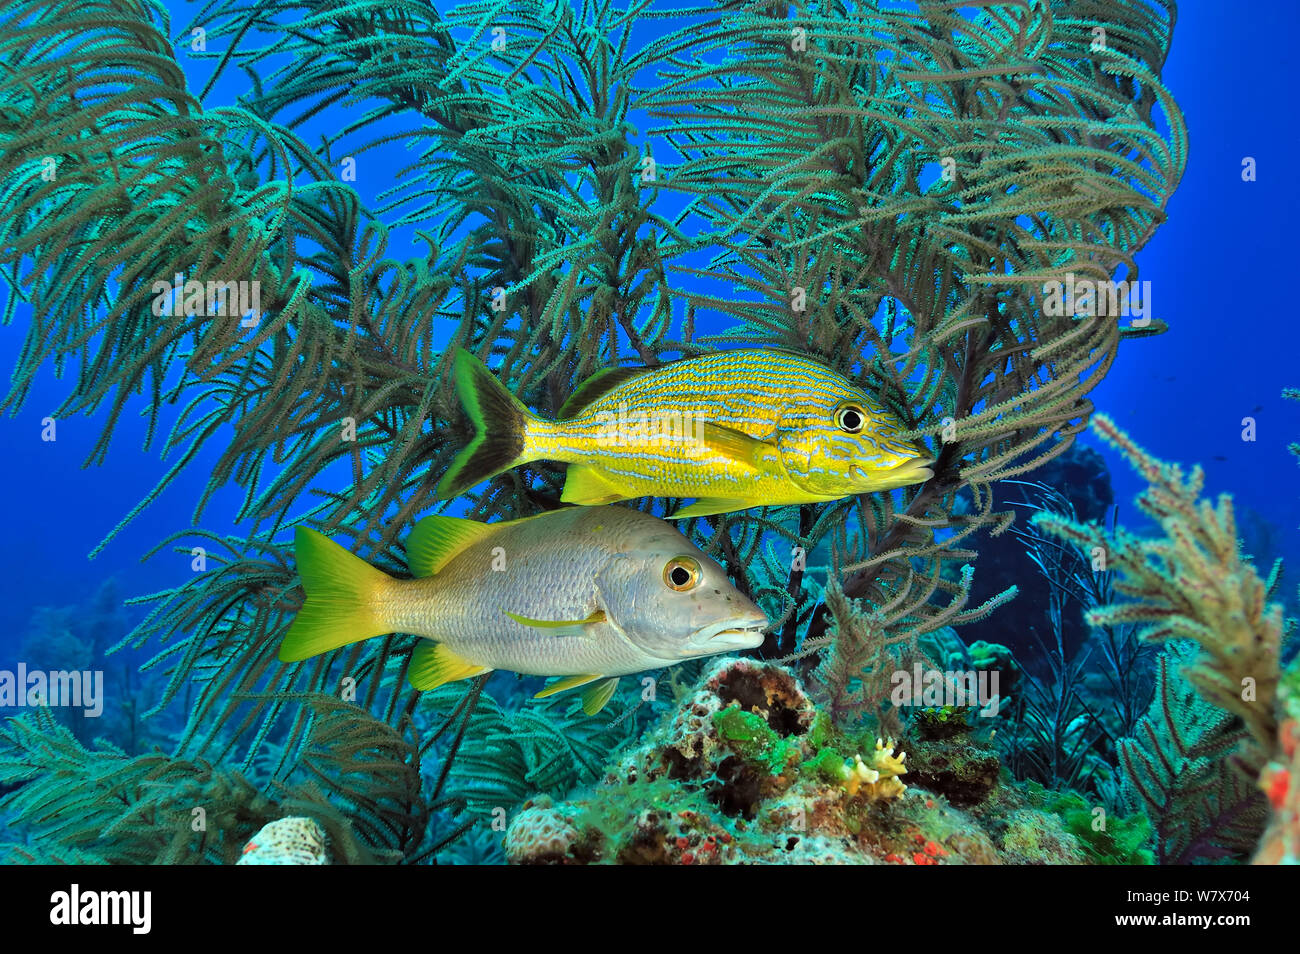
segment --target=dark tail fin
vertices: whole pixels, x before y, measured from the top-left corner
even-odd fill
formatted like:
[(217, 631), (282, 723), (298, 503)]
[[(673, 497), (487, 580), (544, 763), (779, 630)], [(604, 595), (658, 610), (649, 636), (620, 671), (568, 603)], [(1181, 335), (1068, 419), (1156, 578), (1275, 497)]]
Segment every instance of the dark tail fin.
[(437, 485), (435, 492), (438, 499), (447, 499), (522, 462), (526, 426), (532, 416), (525, 406), (512, 395), (476, 357), (460, 348), (455, 359), (455, 382), (458, 395), (477, 432), (467, 447), (459, 453)]

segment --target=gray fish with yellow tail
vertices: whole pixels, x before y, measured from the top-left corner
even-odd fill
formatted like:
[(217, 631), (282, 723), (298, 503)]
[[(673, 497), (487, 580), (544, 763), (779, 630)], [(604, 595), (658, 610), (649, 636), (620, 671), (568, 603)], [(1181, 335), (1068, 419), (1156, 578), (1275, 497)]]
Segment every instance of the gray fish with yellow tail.
[(567, 508), (494, 525), (440, 515), (418, 521), (406, 544), (411, 580), (392, 578), (314, 530), (298, 527), (295, 542), (298, 569), (307, 597), (283, 640), (278, 657), (285, 662), (299, 661), (371, 637), (397, 632), (425, 637), (414, 652), (408, 672), (413, 687), (424, 690), (498, 669), (533, 675), (564, 677), (538, 693), (539, 697), (584, 685), (583, 709), (594, 715), (612, 696), (619, 677), (695, 658), (760, 646), (769, 621), (760, 609), (728, 580), (723, 570), (668, 523), (647, 514), (619, 506)]
[(563, 502), (594, 506), (644, 496), (693, 497), (697, 501), (671, 515), (675, 518), (730, 512), (756, 506), (813, 503), (920, 483), (932, 477), (932, 454), (906, 435), (906, 427), (881, 402), (837, 372), (808, 357), (775, 350), (735, 350), (707, 354), (649, 368), (619, 367), (598, 372), (578, 387), (552, 421), (534, 414), (509, 392), (478, 359), (462, 349), (455, 360), (456, 389), (477, 433), (437, 484), (436, 493), (446, 499), (515, 466), (538, 459), (568, 462)]

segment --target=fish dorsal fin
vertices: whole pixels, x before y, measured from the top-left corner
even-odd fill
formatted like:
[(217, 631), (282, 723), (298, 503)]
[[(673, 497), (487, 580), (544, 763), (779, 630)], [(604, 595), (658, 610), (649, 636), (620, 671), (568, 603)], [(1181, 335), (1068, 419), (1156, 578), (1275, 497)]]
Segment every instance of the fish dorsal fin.
[(601, 397), (627, 381), (642, 374), (657, 369), (644, 367), (612, 367), (599, 370), (582, 382), (562, 405), (557, 415), (557, 420), (568, 420), (579, 416), (584, 409)]
[(759, 470), (763, 465), (765, 454), (773, 445), (728, 427), (705, 421), (702, 427), (702, 435), (704, 442), (710, 450), (737, 462)]
[(408, 565), (412, 574), (417, 577), (431, 577), (457, 554), (475, 542), (494, 533), (498, 525), (488, 525), (471, 520), (440, 515), (433, 515), (418, 521), (406, 542)]
[(408, 670), (408, 680), (414, 688), (421, 691), (433, 689), (446, 683), (469, 678), (491, 671), (491, 668), (472, 663), (456, 655), (443, 644), (422, 640), (413, 652)]
[(606, 621), (606, 613), (602, 610), (598, 609), (584, 619), (559, 621), (535, 619), (508, 611), (503, 610), (506, 616), (522, 625), (551, 631), (549, 635), (583, 635), (588, 626)]

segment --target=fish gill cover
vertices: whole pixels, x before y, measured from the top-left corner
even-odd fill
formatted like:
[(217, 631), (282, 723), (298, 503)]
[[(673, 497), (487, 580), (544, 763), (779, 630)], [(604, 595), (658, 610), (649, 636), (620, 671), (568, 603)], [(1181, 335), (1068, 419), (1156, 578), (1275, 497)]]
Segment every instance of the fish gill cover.
[[(40, 705), (0, 729), (8, 862), (232, 862), (287, 837), (297, 858), (379, 862), (562, 861), (1148, 862), (1249, 859), (1273, 810), (1266, 850), (1296, 860), (1295, 768), (1296, 700), (1279, 681), (1278, 577), (1239, 557), (1230, 505), (1198, 501), (1201, 483), (1149, 458), (1107, 421), (1102, 431), (1139, 464), (1162, 535), (1146, 542), (1083, 520), (1062, 493), (1031, 483), (1024, 502), (1044, 515), (1027, 526), (993, 489), (1064, 460), (1094, 414), (1090, 397), (1123, 349), (1158, 348), (1163, 325), (1099, 297), (1062, 306), (1061, 288), (1139, 279), (1137, 255), (1162, 223), (1188, 156), (1183, 114), (1160, 78), (1176, 18), (1172, 2), (702, 4), (335, 2), (206, 5), (185, 24), (157, 2), (15, 0), (0, 16), (0, 260), (7, 283), (3, 317), (30, 322), (3, 408), (22, 410), (42, 366), (55, 366), (65, 390), (49, 424), (87, 413), (103, 430), (88, 464), (102, 463), (124, 414), (143, 408), (169, 471), (117, 528), (147, 516), (162, 492), (200, 459), (211, 472), (188, 525), (157, 542), (193, 563), (186, 583), (136, 600), (148, 614), (117, 646), (149, 650), (153, 718), (179, 720), (149, 751), (137, 729), (109, 742)], [(872, 397), (933, 460), (929, 478), (885, 492), (687, 518), (677, 524), (770, 619), (763, 659), (684, 664), (623, 683), (605, 712), (587, 716), (568, 695), (525, 702), (541, 680), (486, 673), (421, 694), (405, 678), (419, 639), (399, 632), (288, 663), (277, 652), (304, 599), (291, 546), (296, 527), (312, 526), (391, 575), (409, 576), (405, 544), (417, 516), (445, 512), (492, 524), (561, 507), (565, 467), (534, 459), (445, 502), (436, 487), (475, 434), (452, 373), (463, 348), (530, 410), (551, 421), (592, 374), (732, 349), (773, 349), (812, 357)], [(1015, 588), (972, 601), (977, 541), (1013, 527), (1052, 594), (1054, 644), (1036, 654), (959, 638), (960, 626), (1004, 610)], [(900, 696), (898, 677), (940, 671), (1001, 676), (1001, 689), (956, 703), (927, 677)], [(205, 507), (230, 486), (242, 493), (237, 534), (204, 526)], [(1062, 637), (1066, 606), (1089, 610), (1085, 652)], [(683, 501), (646, 496), (631, 505), (664, 517)]]

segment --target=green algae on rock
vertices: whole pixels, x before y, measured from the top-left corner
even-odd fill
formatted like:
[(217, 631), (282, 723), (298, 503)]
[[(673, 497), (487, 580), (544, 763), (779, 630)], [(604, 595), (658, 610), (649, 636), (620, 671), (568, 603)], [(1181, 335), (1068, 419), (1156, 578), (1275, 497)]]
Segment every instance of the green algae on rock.
[(516, 864), (909, 864), (1088, 863), (1090, 854), (1060, 818), (1032, 806), (1019, 783), (1003, 780), (997, 810), (964, 809), (916, 783), (905, 767), (905, 754), (882, 740), (841, 733), (816, 709), (793, 674), (781, 665), (725, 658), (706, 669), (696, 686), (638, 746), (614, 760), (599, 783), (563, 802), (544, 797), (526, 802), (506, 831), (507, 860)]

